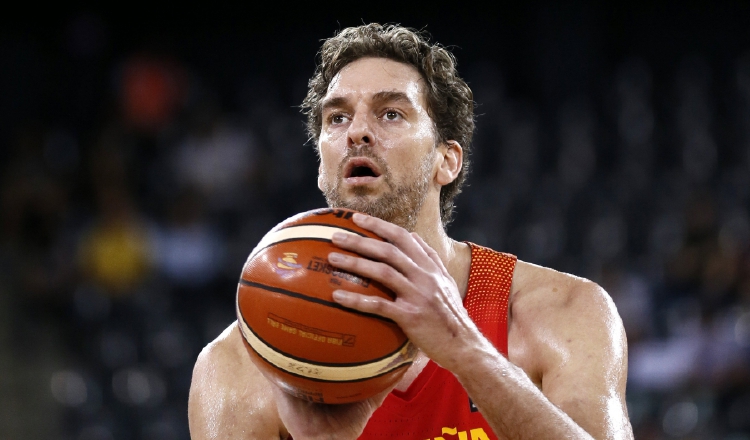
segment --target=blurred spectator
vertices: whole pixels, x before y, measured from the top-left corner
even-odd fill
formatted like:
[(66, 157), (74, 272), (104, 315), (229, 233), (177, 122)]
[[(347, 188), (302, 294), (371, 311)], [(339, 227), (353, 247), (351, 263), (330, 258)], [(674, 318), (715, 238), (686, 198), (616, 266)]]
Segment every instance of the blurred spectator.
[(117, 296), (130, 294), (145, 281), (151, 269), (151, 247), (146, 222), (141, 216), (131, 194), (123, 151), (116, 142), (109, 142), (111, 134), (103, 137), (92, 153), (91, 161), (92, 183), (96, 206), (95, 215), (80, 236), (78, 255), (84, 280), (93, 283), (104, 290), (109, 294)]
[(11, 150), (11, 156), (6, 164), (0, 196), (0, 208), (3, 214), (0, 218), (0, 257), (13, 267), (12, 273), (25, 295), (41, 297), (39, 299), (54, 300), (51, 295), (57, 295), (59, 300), (65, 285), (73, 281), (71, 262), (64, 255), (67, 244), (63, 232), (72, 213), (70, 201), (72, 183), (65, 173), (56, 173), (59, 163), (45, 161), (45, 144), (47, 140), (47, 130), (35, 124), (20, 129)]
[(169, 283), (181, 288), (189, 287), (193, 289), (203, 288), (220, 274), (224, 264), (224, 244), (220, 235), (208, 223), (204, 212), (205, 200), (199, 193), (185, 189), (170, 206), (165, 223), (156, 227), (154, 233), (154, 263)]
[(134, 54), (124, 60), (118, 73), (119, 97), (123, 119), (127, 126), (145, 134), (157, 134), (173, 121), (187, 96), (187, 74), (179, 63), (165, 58), (149, 54)]
[(209, 100), (196, 102), (190, 112), (188, 132), (177, 144), (169, 159), (177, 184), (185, 191), (197, 191), (207, 208), (216, 215), (240, 209), (239, 204), (248, 199), (242, 195), (255, 191), (252, 184), (259, 160), (255, 137), (248, 129), (221, 113), (221, 109)]
[(151, 269), (151, 247), (146, 227), (138, 217), (125, 189), (121, 187), (102, 187), (97, 189), (100, 212), (88, 230), (83, 233), (79, 249), (79, 256), (84, 277), (114, 295), (128, 295), (143, 282)]

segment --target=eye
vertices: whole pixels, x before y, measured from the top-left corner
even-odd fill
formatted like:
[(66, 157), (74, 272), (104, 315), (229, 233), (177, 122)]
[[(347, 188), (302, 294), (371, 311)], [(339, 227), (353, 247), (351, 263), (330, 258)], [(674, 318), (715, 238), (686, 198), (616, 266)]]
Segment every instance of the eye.
[(341, 124), (346, 122), (348, 117), (344, 114), (340, 113), (335, 113), (331, 115), (330, 114), (329, 119), (330, 123), (333, 125)]
[(395, 120), (399, 119), (401, 116), (397, 111), (393, 110), (386, 110), (383, 115), (383, 119), (392, 121)]

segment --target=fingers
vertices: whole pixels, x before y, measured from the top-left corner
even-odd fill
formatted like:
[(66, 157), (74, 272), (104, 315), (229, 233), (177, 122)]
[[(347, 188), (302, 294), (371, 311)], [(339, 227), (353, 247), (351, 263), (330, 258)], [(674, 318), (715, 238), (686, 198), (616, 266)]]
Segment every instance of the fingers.
[[(386, 263), (396, 269), (400, 272), (406, 274), (412, 273), (417, 266), (414, 261), (398, 248), (392, 244), (369, 238), (335, 232), (332, 238), (332, 242), (343, 249), (349, 250), (358, 254), (371, 260), (359, 259), (363, 262), (368, 262), (377, 261)], [(337, 256), (345, 257), (343, 254), (333, 253), (328, 258), (333, 265), (347, 264), (344, 269), (358, 269), (361, 267), (352, 267), (354, 258), (337, 258)]]
[(355, 214), (353, 218), (356, 224), (375, 233), (387, 241), (382, 241), (349, 234), (334, 234), (332, 240), (335, 245), (358, 254), (358, 257), (332, 251), (328, 256), (329, 262), (340, 269), (378, 281), (395, 292), (397, 297), (407, 301), (397, 301), (343, 291), (334, 291), (334, 300), (343, 306), (367, 313), (376, 314), (400, 322), (411, 313), (411, 298), (419, 294), (420, 289), (434, 287), (434, 275), (438, 274), (450, 277), (438, 255), (424, 240), (415, 233), (411, 233), (400, 227), (377, 218), (359, 214)]
[(333, 300), (346, 307), (365, 313), (375, 314), (381, 316), (391, 319), (397, 322), (400, 314), (395, 302), (379, 297), (359, 294), (342, 290), (337, 290), (333, 292)]
[(383, 238), (387, 242), (346, 234), (334, 234), (333, 243), (343, 248), (357, 253), (371, 259), (385, 262), (395, 267), (403, 273), (408, 274), (417, 266), (426, 267), (434, 261), (425, 253), (422, 245), (416, 242), (412, 234), (400, 227), (377, 218), (355, 213), (353, 219), (356, 224), (373, 232)]
[[(351, 256), (335, 252), (329, 254), (328, 258), (330, 263), (335, 266), (346, 271), (355, 273), (368, 278), (376, 280), (380, 282), (387, 287), (396, 292), (410, 292), (411, 284), (407, 277), (389, 264)], [(409, 264), (408, 261), (403, 264)]]

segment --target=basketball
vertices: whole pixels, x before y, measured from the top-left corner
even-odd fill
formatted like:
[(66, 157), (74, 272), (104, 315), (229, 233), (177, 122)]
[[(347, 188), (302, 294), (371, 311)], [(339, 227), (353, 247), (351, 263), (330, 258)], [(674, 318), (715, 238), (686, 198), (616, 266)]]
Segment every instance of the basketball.
[(416, 354), (416, 350), (398, 326), (388, 319), (347, 309), (332, 300), (332, 291), (341, 289), (393, 300), (395, 296), (392, 291), (375, 281), (335, 268), (328, 263), (327, 256), (332, 251), (355, 255), (332, 244), (331, 237), (336, 231), (383, 240), (374, 234), (355, 225), (351, 219), (355, 211), (344, 209), (318, 209), (298, 214), (280, 223), (265, 235), (250, 254), (243, 268), (238, 286), (236, 301), (238, 324), (251, 359), (265, 377), (290, 394), (310, 401), (331, 404), (350, 403), (368, 398), (395, 384), (407, 369)]

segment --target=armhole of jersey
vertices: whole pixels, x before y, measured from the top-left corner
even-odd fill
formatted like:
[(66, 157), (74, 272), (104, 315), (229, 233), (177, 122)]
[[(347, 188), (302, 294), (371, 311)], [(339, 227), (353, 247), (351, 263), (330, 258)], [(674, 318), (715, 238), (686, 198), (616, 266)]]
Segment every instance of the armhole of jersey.
[(507, 357), (508, 351), (508, 319), (510, 290), (517, 257), (513, 255), (496, 251), (470, 242), (466, 242), (471, 248), (471, 260), (469, 278), (464, 305), (472, 319), (483, 333), (495, 346), (501, 353)]

